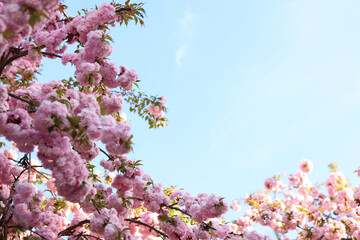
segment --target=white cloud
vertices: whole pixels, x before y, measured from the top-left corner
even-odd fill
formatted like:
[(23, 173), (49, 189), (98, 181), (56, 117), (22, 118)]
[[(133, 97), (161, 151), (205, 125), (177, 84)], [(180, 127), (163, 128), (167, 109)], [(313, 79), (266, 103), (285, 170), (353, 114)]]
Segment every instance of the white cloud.
[(189, 39), (192, 38), (192, 27), (197, 17), (197, 16), (189, 11), (186, 11), (182, 18), (181, 18), (179, 22), (180, 28), (177, 34), (180, 44), (179, 48), (176, 50), (175, 55), (175, 61), (178, 68), (182, 66), (183, 59), (184, 57), (187, 53), (187, 48)]
[(179, 68), (182, 66), (182, 60), (183, 58), (186, 54), (186, 45), (183, 45), (176, 51), (175, 56), (176, 63)]
[(182, 33), (183, 37), (191, 37), (192, 35), (191, 26), (195, 20), (196, 19), (196, 15), (188, 11), (187, 11), (183, 17), (180, 22), (182, 30)]

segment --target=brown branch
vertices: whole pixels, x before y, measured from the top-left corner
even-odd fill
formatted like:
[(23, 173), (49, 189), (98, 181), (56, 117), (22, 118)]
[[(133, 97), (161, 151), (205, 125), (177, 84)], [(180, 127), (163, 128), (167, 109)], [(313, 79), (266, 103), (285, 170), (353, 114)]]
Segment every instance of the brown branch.
[(133, 9), (129, 7), (127, 8), (122, 8), (118, 10), (114, 11), (117, 13), (128, 11), (131, 12), (135, 9)]
[(36, 234), (42, 238), (40, 239), (49, 240), (47, 238), (40, 234), (34, 231), (30, 230), (31, 232)]
[(32, 170), (43, 176), (43, 177), (48, 180), (51, 178), (45, 175), (49, 175), (47, 174), (42, 172), (37, 170), (37, 169), (34, 168), (39, 167), (43, 167), (41, 166), (32, 166)]
[(0, 65), (0, 70), (1, 68), (0, 76), (2, 72), (5, 67), (5, 64), (6, 58), (7, 60), (11, 53), (10, 49), (5, 56), (5, 53), (3, 53), (3, 55), (1, 56)]
[(169, 205), (165, 206), (171, 209), (173, 209), (179, 211), (184, 214), (190, 217), (192, 217), (190, 214), (183, 210), (179, 208), (175, 207), (172, 206), (174, 205)]
[[(8, 52), (7, 56), (3, 55), (1, 58), (0, 69), (0, 75), (1, 75), (6, 66), (12, 62), (13, 61), (24, 56), (28, 55), (29, 51), (28, 50), (22, 51), (18, 49), (16, 49), (17, 50), (19, 50), (19, 52), (13, 56), (9, 58), (7, 57), (10, 55), (11, 51)], [(52, 56), (60, 58), (62, 58), (62, 56), (53, 53), (41, 52), (41, 53), (45, 55)], [(16, 48), (12, 48), (12, 49), (16, 50), (14, 49)]]
[(18, 96), (12, 93), (8, 93), (8, 95), (14, 98), (27, 103), (33, 106), (40, 106), (40, 104), (30, 101), (20, 97), (21, 96)]
[(85, 220), (81, 221), (77, 224), (69, 227), (62, 231), (58, 233), (58, 237), (64, 236), (68, 236), (69, 232), (70, 233), (78, 227), (82, 226), (82, 225), (90, 223), (90, 220)]
[(15, 55), (5, 60), (4, 58), (3, 61), (0, 66), (0, 75), (1, 75), (6, 66), (12, 62), (13, 61), (24, 56), (28, 55), (28, 50), (24, 51), (21, 51), (19, 52)]
[[(71, 226), (66, 229), (62, 231), (58, 234), (58, 237), (65, 236), (69, 236), (69, 234), (78, 227), (82, 226), (82, 225), (90, 223), (90, 220), (84, 220), (73, 226)], [(131, 219), (126, 219), (124, 220), (130, 222), (145, 226), (153, 230), (159, 234), (167, 238), (169, 236), (152, 226), (137, 220)]]
[(75, 239), (79, 239), (79, 237), (85, 237), (87, 240), (88, 238), (87, 237), (90, 237), (98, 240), (102, 240), (104, 239), (88, 234), (80, 233), (72, 236), (74, 237), (78, 237)]
[(152, 226), (137, 220), (131, 219), (125, 218), (127, 219), (123, 219), (126, 221), (142, 225), (147, 227), (153, 230), (157, 233), (165, 237), (165, 238), (169, 238), (167, 234), (164, 233)]
[(62, 56), (57, 54), (45, 52), (41, 52), (41, 54), (45, 55), (52, 56), (59, 58), (62, 58)]
[(92, 202), (95, 208), (99, 214), (101, 214), (100, 211), (96, 205), (94, 199), (91, 199)]
[(31, 176), (31, 153), (29, 153), (28, 156), (29, 156), (28, 159), (28, 182), (30, 182)]
[(114, 161), (114, 160), (107, 152), (100, 148), (99, 148), (101, 152), (105, 154), (110, 160)]

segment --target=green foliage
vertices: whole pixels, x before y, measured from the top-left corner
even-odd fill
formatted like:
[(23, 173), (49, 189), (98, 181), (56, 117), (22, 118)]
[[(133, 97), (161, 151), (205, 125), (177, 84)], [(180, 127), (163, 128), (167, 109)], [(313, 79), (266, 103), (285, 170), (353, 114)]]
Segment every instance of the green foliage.
[(51, 118), (53, 119), (54, 123), (54, 125), (50, 126), (48, 129), (49, 132), (51, 132), (55, 129), (57, 129), (60, 133), (61, 129), (61, 125), (63, 124), (63, 120), (62, 122), (61, 120), (56, 117), (58, 116), (52, 116)]
[(144, 25), (144, 21), (143, 19), (146, 14), (146, 13), (143, 7), (144, 3), (130, 3), (130, 0), (127, 0), (124, 5), (113, 2), (112, 1), (112, 5), (116, 8), (116, 11), (121, 20), (120, 25), (124, 24), (127, 26), (130, 21), (134, 20), (136, 25), (137, 24)]
[(89, 163), (86, 164), (87, 171), (88, 169), (89, 174), (88, 178), (92, 180), (92, 181), (96, 183), (97, 182), (101, 182), (101, 179), (99, 175), (95, 174), (94, 170), (96, 166)]
[(18, 72), (17, 70), (15, 73), (15, 78), (11, 78), (7, 75), (9, 74), (3, 73), (1, 76), (1, 80), (4, 85), (8, 85), (9, 87), (9, 92), (13, 92), (21, 88), (27, 88), (37, 79), (35, 75), (40, 73), (37, 71), (30, 71), (28, 68), (24, 67), (17, 67)]
[(55, 197), (55, 200), (53, 204), (54, 208), (54, 213), (56, 213), (66, 208), (67, 204), (66, 206), (66, 201), (62, 198)]
[(152, 115), (148, 109), (148, 108), (152, 103), (152, 105), (160, 107), (163, 112), (165, 113), (167, 112), (167, 108), (165, 106), (161, 106), (160, 101), (161, 101), (161, 97), (147, 95), (147, 94), (142, 92), (138, 92), (134, 89), (132, 89), (132, 90), (120, 92), (123, 96), (124, 100), (130, 104), (129, 111), (135, 113), (143, 119), (148, 122), (149, 126), (149, 128), (157, 128), (166, 126), (168, 121), (165, 117), (161, 116), (156, 116)]

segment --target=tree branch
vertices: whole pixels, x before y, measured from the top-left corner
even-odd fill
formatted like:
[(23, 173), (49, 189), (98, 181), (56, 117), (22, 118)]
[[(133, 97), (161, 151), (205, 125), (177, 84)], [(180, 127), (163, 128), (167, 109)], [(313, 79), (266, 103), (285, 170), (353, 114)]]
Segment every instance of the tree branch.
[(107, 156), (110, 160), (114, 161), (114, 160), (107, 152), (100, 148), (98, 149)]
[[(17, 59), (27, 55), (28, 54), (28, 50), (24, 51), (21, 51), (17, 53), (17, 54), (13, 56), (8, 59), (3, 59), (3, 61), (0, 66), (0, 75), (1, 75), (6, 66), (12, 62), (13, 61)], [(10, 51), (9, 52), (10, 54)]]
[(30, 101), (20, 97), (21, 96), (18, 96), (12, 93), (8, 93), (8, 95), (14, 98), (27, 103), (33, 106), (40, 106), (40, 104)]
[[(28, 50), (22, 51), (19, 50), (20, 49), (12, 48), (20, 51), (15, 55), (9, 58), (8, 57), (11, 52), (10, 50), (5, 58), (5, 55), (2, 56), (0, 66), (0, 75), (1, 75), (6, 66), (12, 62), (13, 61), (24, 56), (28, 55), (29, 51)], [(62, 56), (57, 54), (44, 52), (41, 52), (42, 54), (50, 56), (59, 57), (57, 58), (62, 58)]]
[(69, 227), (62, 231), (58, 233), (58, 237), (64, 236), (68, 236), (69, 232), (70, 233), (78, 227), (82, 226), (82, 225), (90, 223), (90, 220), (85, 220), (81, 221), (77, 224)]
[(174, 207), (171, 205), (169, 205), (165, 206), (171, 209), (173, 209), (179, 211), (184, 214), (190, 217), (192, 217), (190, 214), (183, 210), (179, 208), (175, 207)]
[(131, 219), (125, 218), (127, 219), (123, 219), (126, 221), (139, 224), (140, 225), (146, 226), (147, 227), (153, 230), (157, 233), (165, 237), (165, 238), (169, 238), (167, 234), (164, 233), (152, 226), (137, 220)]
[(53, 56), (58, 58), (62, 58), (62, 56), (57, 54), (44, 52), (40, 52), (44, 55)]

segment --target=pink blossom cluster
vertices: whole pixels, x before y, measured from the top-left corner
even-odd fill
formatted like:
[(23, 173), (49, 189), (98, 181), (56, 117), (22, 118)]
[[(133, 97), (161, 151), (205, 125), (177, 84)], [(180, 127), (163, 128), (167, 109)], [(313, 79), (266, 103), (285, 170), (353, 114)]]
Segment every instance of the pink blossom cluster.
[(7, 90), (4, 86), (0, 86), (0, 113), (5, 112), (9, 109), (9, 105), (7, 101), (8, 98), (8, 94)]
[(195, 198), (188, 193), (183, 194), (183, 193), (176, 192), (169, 198), (179, 198), (178, 202), (179, 206), (185, 206), (186, 211), (191, 215), (193, 219), (199, 222), (202, 222), (212, 218), (220, 217), (222, 215), (228, 210), (228, 205), (222, 197), (217, 196), (213, 194), (209, 195), (205, 193), (199, 194)]
[(11, 176), (17, 176), (20, 174), (21, 170), (22, 169), (18, 167), (10, 162), (9, 160), (4, 154), (0, 153), (0, 184), (10, 185), (14, 180), (15, 179)]
[(36, 233), (41, 235), (47, 239), (51, 240), (57, 238), (57, 234), (62, 230), (67, 227), (68, 223), (67, 219), (62, 217), (62, 215), (53, 211), (54, 207), (48, 207), (55, 202), (49, 200), (48, 204), (45, 207), (45, 211), (40, 211), (40, 206), (45, 199), (44, 192), (37, 190), (34, 184), (29, 183), (24, 181), (22, 182), (17, 182), (14, 188), (13, 199), (11, 211), (13, 215), (13, 218), (8, 220), (13, 224), (17, 224), (27, 229), (36, 228)]
[(162, 111), (161, 107), (164, 106), (167, 101), (167, 99), (163, 96), (162, 95), (161, 100), (158, 104), (159, 105), (155, 105), (151, 104), (148, 108), (148, 110), (152, 115), (156, 116), (160, 116), (164, 114), (163, 109)]
[(118, 18), (115, 12), (115, 8), (111, 5), (104, 2), (97, 10), (91, 10), (86, 16), (82, 17), (80, 16), (76, 17), (66, 26), (68, 31), (73, 34), (78, 36), (80, 42), (84, 44), (87, 40), (89, 32), (97, 30), (99, 26), (108, 23), (115, 21)]
[[(242, 229), (246, 229), (258, 222), (264, 226), (268, 226), (277, 233), (282, 234), (286, 234), (292, 231), (298, 230), (298, 239), (338, 239), (347, 238), (347, 236), (358, 236), (360, 225), (360, 187), (357, 187), (353, 190), (341, 172), (331, 172), (328, 178), (323, 184), (327, 189), (328, 197), (326, 194), (319, 191), (319, 187), (312, 185), (307, 175), (312, 168), (313, 164), (308, 160), (304, 160), (300, 162), (300, 170), (294, 175), (289, 175), (289, 184), (287, 188), (277, 189), (274, 187), (280, 179), (272, 178), (265, 180), (265, 185), (268, 192), (263, 193), (259, 192), (246, 196), (244, 202), (250, 206), (246, 211), (243, 217), (238, 219), (237, 223)], [(276, 198), (272, 198), (269, 193), (277, 193)]]
[(6, 136), (7, 140), (15, 142), (20, 151), (25, 152), (29, 152), (33, 151), (35, 145), (38, 139), (38, 135), (35, 130), (31, 128), (32, 121), (31, 117), (26, 110), (19, 108), (12, 111), (8, 111), (0, 114), (0, 135)]
[(101, 104), (105, 106), (105, 110), (108, 114), (112, 114), (116, 112), (121, 112), (123, 103), (123, 98), (119, 95), (113, 94), (111, 97), (105, 96), (102, 98), (102, 100)]
[(108, 87), (111, 88), (121, 87), (125, 90), (130, 90), (134, 82), (138, 79), (138, 74), (134, 69), (130, 70), (124, 66), (120, 66), (120, 74), (117, 69), (116, 65), (104, 59), (112, 53), (112, 46), (104, 39), (107, 34), (99, 30), (95, 31), (90, 31), (87, 35), (85, 47), (81, 49), (79, 53), (67, 53), (62, 56), (62, 63), (65, 64), (71, 62), (76, 68), (75, 74), (79, 83), (83, 86), (95, 86), (99, 85), (101, 81)]
[(101, 209), (100, 212), (95, 212), (93, 216), (90, 221), (90, 228), (92, 232), (104, 237), (107, 240), (116, 240), (122, 233), (125, 234), (129, 232), (127, 231), (122, 231), (124, 227), (123, 227), (120, 219), (118, 218), (116, 209), (111, 208), (113, 209)]
[[(38, 67), (40, 66), (42, 62), (42, 58), (40, 57), (39, 59), (39, 54), (34, 52), (33, 50), (29, 50), (30, 54), (21, 58), (14, 60), (12, 65), (5, 68), (3, 72), (7, 79), (16, 79), (19, 75), (26, 76), (21, 78), (25, 79), (27, 75), (31, 75), (32, 73), (37, 71)], [(35, 57), (36, 55), (36, 59), (34, 59)]]
[[(60, 0), (2, 0), (0, 3), (0, 34), (0, 56), (10, 47), (20, 45), (24, 39), (28, 38), (32, 33), (37, 31), (54, 16), (55, 12), (58, 8)], [(30, 20), (32, 15), (41, 13), (45, 16), (41, 17), (40, 22), (35, 22), (35, 25), (32, 26)]]

